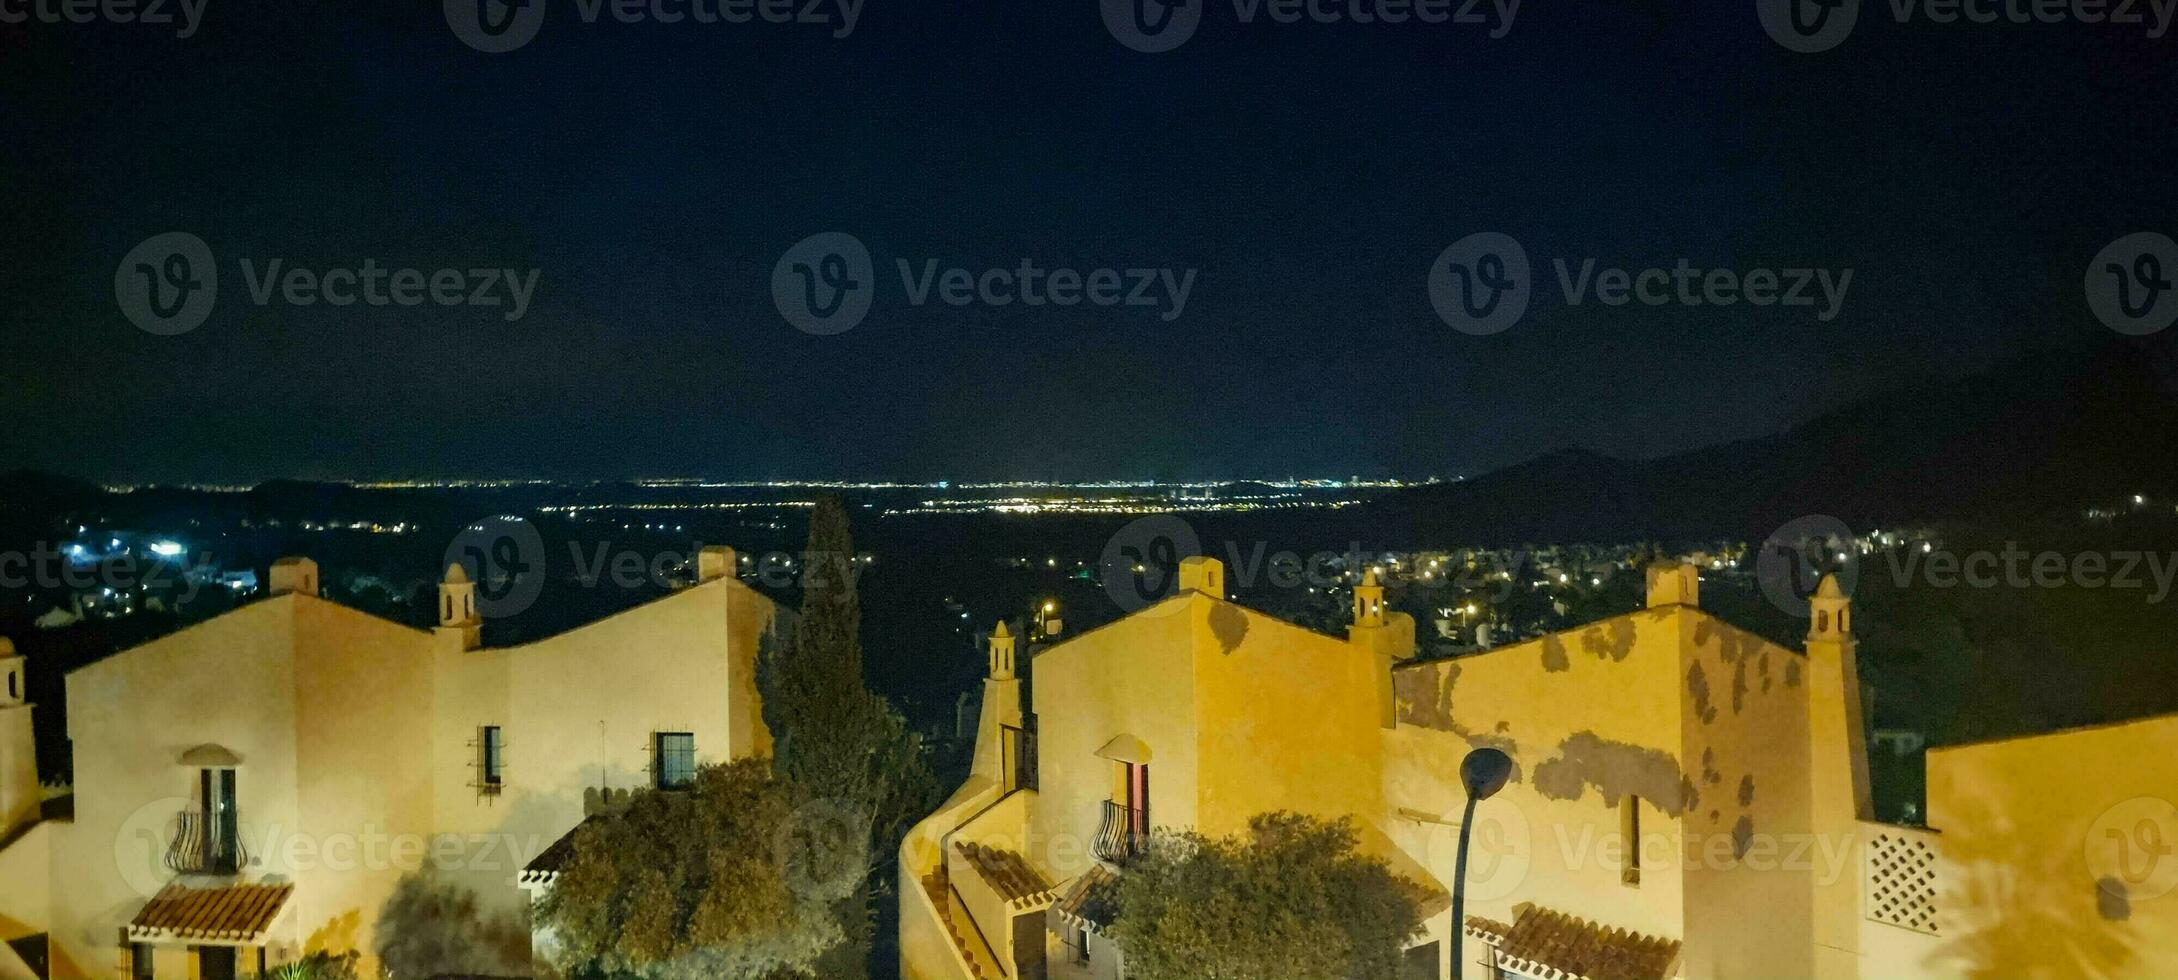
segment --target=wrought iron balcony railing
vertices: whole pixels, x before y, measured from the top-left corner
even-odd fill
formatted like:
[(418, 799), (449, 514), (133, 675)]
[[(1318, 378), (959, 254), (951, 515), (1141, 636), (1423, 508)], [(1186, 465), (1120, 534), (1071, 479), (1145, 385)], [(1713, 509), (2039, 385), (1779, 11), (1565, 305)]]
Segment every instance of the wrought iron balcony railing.
[(177, 834), (165, 854), (168, 869), (181, 874), (231, 875), (237, 873), (247, 859), (235, 814), (231, 812), (207, 816), (202, 810), (192, 809), (179, 813)]
[(1102, 823), (1093, 848), (1096, 857), (1116, 865), (1125, 865), (1141, 853), (1147, 840), (1147, 816), (1139, 809), (1131, 808), (1120, 802), (1107, 800), (1103, 805)]

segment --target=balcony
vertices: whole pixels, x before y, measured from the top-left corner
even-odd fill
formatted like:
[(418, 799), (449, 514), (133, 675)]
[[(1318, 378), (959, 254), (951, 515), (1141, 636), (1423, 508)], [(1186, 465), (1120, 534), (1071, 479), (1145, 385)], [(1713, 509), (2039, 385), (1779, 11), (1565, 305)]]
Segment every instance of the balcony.
[(197, 808), (180, 812), (178, 819), (179, 831), (166, 852), (166, 866), (177, 874), (215, 875), (235, 875), (247, 859), (235, 814), (231, 811), (209, 815)]
[(1146, 811), (1108, 800), (1103, 803), (1102, 823), (1094, 843), (1093, 852), (1098, 859), (1123, 867), (1141, 853), (1149, 835)]

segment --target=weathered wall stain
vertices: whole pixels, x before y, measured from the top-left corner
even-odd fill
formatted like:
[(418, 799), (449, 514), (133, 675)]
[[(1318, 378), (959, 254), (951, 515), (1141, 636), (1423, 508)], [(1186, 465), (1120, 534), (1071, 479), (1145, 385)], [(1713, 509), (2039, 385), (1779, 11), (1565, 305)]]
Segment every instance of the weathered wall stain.
[(2097, 911), (2099, 916), (2106, 921), (2126, 921), (2130, 918), (2131, 910), (2128, 891), (2124, 883), (2115, 876), (2105, 876), (2097, 880)]
[(1754, 798), (1755, 785), (1751, 774), (1744, 775), (1739, 785), (1738, 800), (1742, 807), (1751, 806)]
[(1249, 626), (1246, 614), (1237, 606), (1226, 603), (1216, 603), (1209, 613), (1209, 625), (1213, 634), (1220, 644), (1223, 654), (1230, 655), (1235, 651), (1247, 634)]
[(1545, 637), (1542, 642), (1542, 665), (1547, 672), (1561, 672), (1570, 668), (1569, 656), (1562, 640), (1556, 633)]
[(1623, 661), (1633, 648), (1636, 632), (1634, 625), (1629, 619), (1622, 617), (1611, 621), (1608, 625), (1598, 624), (1582, 631), (1581, 639), (1583, 651), (1600, 659), (1607, 659), (1614, 662)]
[(1745, 858), (1753, 840), (1754, 828), (1751, 816), (1743, 814), (1735, 824), (1732, 833), (1732, 837), (1734, 848), (1733, 852), (1735, 859)]
[(1705, 783), (1713, 785), (1721, 782), (1722, 777), (1720, 772), (1714, 766), (1715, 753), (1713, 748), (1705, 748), (1702, 757), (1702, 775)]
[(1786, 664), (1785, 676), (1787, 688), (1799, 688), (1801, 681), (1801, 662), (1797, 659), (1789, 659)]
[(1694, 700), (1695, 714), (1706, 725), (1716, 718), (1717, 711), (1710, 703), (1710, 690), (1705, 671), (1701, 663), (1697, 661), (1689, 667), (1687, 677), (1688, 689)]
[(1451, 693), (1460, 670), (1457, 664), (1446, 663), (1393, 671), (1396, 716), (1399, 723), (1449, 732), (1453, 725), (1451, 714)]
[(1749, 690), (1747, 658), (1742, 657), (1735, 665), (1732, 689), (1732, 710), (1736, 716), (1744, 710), (1747, 694)]
[(1691, 778), (1682, 774), (1680, 780), (1680, 795), (1683, 810), (1691, 812), (1697, 808), (1700, 800), (1700, 792)]
[(1455, 734), (1473, 748), (1488, 747), (1498, 749), (1514, 759), (1510, 782), (1524, 782), (1524, 771), (1518, 760), (1518, 742), (1508, 734), (1511, 728), (1509, 721), (1498, 721), (1493, 733), (1476, 732), (1454, 718), (1451, 698), (1461, 669), (1457, 663), (1444, 663), (1427, 667), (1397, 671), (1394, 675), (1394, 692), (1398, 723)]
[(1770, 650), (1765, 647), (1758, 660), (1758, 674), (1761, 692), (1767, 694), (1771, 689), (1772, 683)]
[(1616, 806), (1622, 797), (1632, 794), (1654, 802), (1659, 808), (1676, 817), (1682, 812), (1683, 797), (1679, 790), (1685, 777), (1675, 759), (1665, 751), (1601, 738), (1592, 731), (1583, 731), (1566, 738), (1558, 747), (1558, 755), (1536, 766), (1534, 787), (1546, 797), (1562, 800), (1578, 800), (1589, 785), (1598, 788), (1607, 806)]

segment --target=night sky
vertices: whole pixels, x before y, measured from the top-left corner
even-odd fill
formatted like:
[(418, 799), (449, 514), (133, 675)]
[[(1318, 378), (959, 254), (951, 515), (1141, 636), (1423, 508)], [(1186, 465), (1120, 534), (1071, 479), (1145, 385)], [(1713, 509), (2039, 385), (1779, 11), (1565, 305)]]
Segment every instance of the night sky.
[[(548, 0), (542, 31), (520, 50), (487, 56), (461, 43), (436, 2), (320, 5), (211, 0), (195, 37), (148, 25), (0, 24), (0, 421), (0, 469), (23, 465), (105, 480), (247, 482), (276, 477), (1136, 478), (1472, 474), (1567, 445), (1643, 457), (1767, 433), (1885, 388), (1963, 375), (2037, 350), (2110, 341), (2081, 298), (2081, 273), (2102, 246), (2135, 230), (2176, 232), (2178, 32), (2150, 40), (2147, 26), (1896, 24), (1887, 3), (1866, 2), (1851, 38), (1821, 54), (1789, 53), (1764, 34), (1751, 3), (1525, 3), (1502, 40), (1473, 25), (1239, 24), (1231, 0), (1210, 0), (1194, 38), (1168, 54), (1131, 51), (1107, 32), (1094, 3), (868, 1), (847, 38), (818, 25), (583, 22), (574, 0)], [(1811, 309), (1566, 306), (1550, 263), (1559, 258), (1620, 266), (1853, 268), (1840, 315), (1821, 323)], [(899, 258), (967, 267), (1165, 267), (1198, 271), (1180, 317), (1140, 308), (909, 305), (894, 266)], [(527, 315), (508, 323), (501, 309), (254, 304), (239, 261), (296, 266), (539, 269)], [(1483, 230), (1513, 235), (1533, 259), (1539, 297), (1524, 320), (1490, 337), (1454, 331), (1432, 311), (1424, 278), (1441, 248)], [(825, 230), (855, 234), (874, 256), (878, 291), (869, 317), (835, 336), (797, 331), (773, 307), (771, 268), (794, 242)], [(137, 242), (169, 230), (201, 236), (218, 261), (219, 302), (202, 326), (172, 337), (139, 330), (116, 308), (115, 268)]]

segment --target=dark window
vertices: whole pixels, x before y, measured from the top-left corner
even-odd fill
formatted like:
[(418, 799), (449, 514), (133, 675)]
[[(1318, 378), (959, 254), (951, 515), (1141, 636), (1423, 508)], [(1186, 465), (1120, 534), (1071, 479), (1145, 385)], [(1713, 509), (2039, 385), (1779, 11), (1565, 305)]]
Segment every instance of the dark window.
[(1401, 980), (1436, 980), (1439, 976), (1439, 947), (1436, 941), (1422, 945), (1408, 948), (1402, 955)]
[(502, 783), (503, 769), (503, 735), (500, 726), (484, 726), (479, 742), (480, 752), (480, 786), (487, 792), (497, 792)]
[(659, 733), (656, 737), (654, 772), (657, 786), (662, 789), (682, 789), (692, 784), (695, 777), (695, 746), (693, 733)]
[(204, 865), (196, 870), (212, 874), (235, 874), (241, 862), (239, 820), (235, 769), (202, 769), (200, 773), (200, 801), (203, 838), (200, 842)]
[(155, 977), (153, 945), (143, 943), (135, 943), (130, 946), (131, 976), (134, 980), (151, 980)]
[(198, 980), (234, 980), (237, 976), (237, 952), (235, 947), (227, 946), (200, 946), (196, 948), (199, 968), (197, 975)]
[(1641, 849), (1640, 800), (1638, 796), (1628, 795), (1622, 802), (1622, 833), (1625, 838), (1626, 851), (1622, 873), (1622, 883), (1631, 886), (1639, 885), (1641, 878)]

